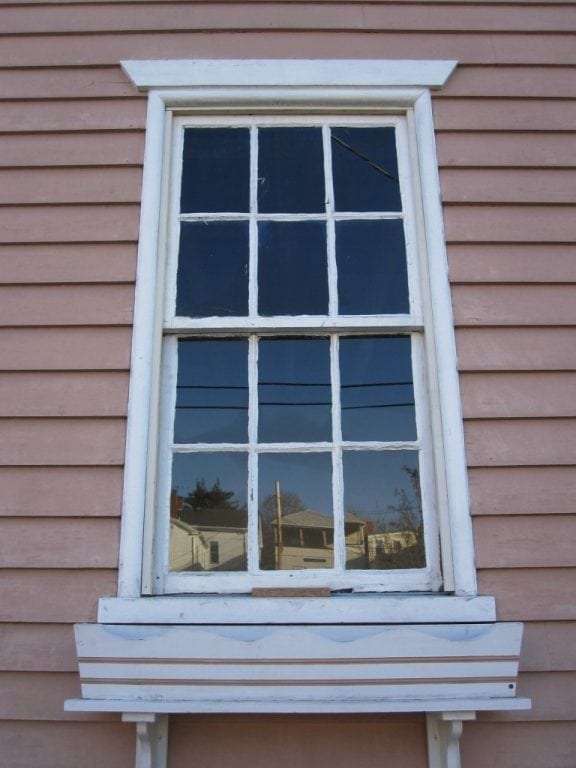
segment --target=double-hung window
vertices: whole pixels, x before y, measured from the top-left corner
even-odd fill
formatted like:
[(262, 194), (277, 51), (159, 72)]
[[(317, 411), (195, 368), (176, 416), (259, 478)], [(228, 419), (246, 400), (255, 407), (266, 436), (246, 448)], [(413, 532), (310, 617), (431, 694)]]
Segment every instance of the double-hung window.
[(169, 212), (163, 354), (164, 385), (158, 466), (156, 575), (169, 591), (249, 591), (253, 588), (286, 585), (368, 590), (436, 589), (440, 585), (437, 524), (418, 267), (418, 250), (406, 124), (402, 117), (310, 116), (299, 118), (275, 117), (175, 118), (172, 131), (173, 167)]
[[(179, 63), (129, 62), (124, 65), (137, 82), (198, 81), (192, 90), (159, 88), (151, 92), (140, 247), (140, 271), (137, 299), (126, 475), (121, 592), (153, 594), (202, 593), (254, 593), (272, 589), (318, 590), (322, 593), (375, 592), (450, 592), (473, 594), (475, 590), (452, 328), (428, 89), (413, 84), (442, 81), (452, 63), (312, 62), (189, 62)], [(377, 85), (383, 74), (391, 81), (408, 81), (405, 88)]]

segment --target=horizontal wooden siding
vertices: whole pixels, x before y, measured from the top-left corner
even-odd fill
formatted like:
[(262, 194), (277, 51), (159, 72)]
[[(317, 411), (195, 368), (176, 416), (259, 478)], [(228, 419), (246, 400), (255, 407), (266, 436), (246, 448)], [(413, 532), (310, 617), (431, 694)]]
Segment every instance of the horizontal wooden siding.
[[(533, 712), (502, 716), (484, 715), (464, 728), (463, 768), (574, 768), (576, 633), (574, 538), (576, 343), (576, 259), (574, 214), (576, 150), (576, 9), (572, 2), (430, 1), (204, 2), (187, 0), (0, 2), (0, 423), (5, 437), (0, 455), (0, 556), (3, 599), (0, 608), (0, 762), (12, 768), (122, 767), (131, 765), (134, 733), (115, 716), (63, 714), (62, 700), (78, 693), (71, 623), (94, 620), (98, 597), (115, 593), (131, 322), (146, 106), (117, 65), (122, 58), (263, 57), (456, 58), (460, 67), (433, 101), (451, 274), (481, 591), (495, 594), (500, 618), (526, 621), (521, 692), (534, 696)], [(422, 718), (322, 719), (243, 718), (202, 720), (174, 718), (170, 768), (188, 765), (191, 743), (203, 762), (267, 765), (272, 754), (303, 766), (347, 765), (357, 759), (355, 741), (361, 734), (363, 766), (381, 765), (382, 755), (413, 768), (426, 764)]]

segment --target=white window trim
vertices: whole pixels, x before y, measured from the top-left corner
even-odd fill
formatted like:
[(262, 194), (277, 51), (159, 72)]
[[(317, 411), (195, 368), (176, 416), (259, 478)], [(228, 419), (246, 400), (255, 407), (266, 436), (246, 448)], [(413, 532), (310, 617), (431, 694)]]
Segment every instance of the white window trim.
[[(439, 421), (434, 428), (442, 437), (442, 473), (436, 479), (443, 515), (439, 515), (445, 594), (362, 597), (365, 622), (376, 614), (379, 621), (421, 621), (424, 603), (428, 620), (457, 620), (464, 611), (467, 620), (492, 620), (494, 607), (492, 598), (477, 598), (472, 536), (454, 335), (429, 87), (441, 87), (454, 68), (455, 62), (433, 61), (203, 61), (123, 62), (123, 68), (141, 90), (149, 90), (147, 128), (135, 308), (118, 591), (118, 598), (101, 601), (101, 620), (136, 620), (189, 621), (201, 607), (203, 621), (210, 621), (205, 609), (216, 618), (227, 604), (229, 621), (236, 615), (246, 622), (246, 601), (259, 602), (260, 598), (161, 597), (141, 599), (143, 562), (154, 531), (145, 532), (144, 513), (147, 496), (154, 490), (147, 478), (147, 467), (153, 463), (156, 445), (148, 439), (150, 404), (155, 401), (159, 385), (158, 352), (161, 341), (162, 283), (157, 257), (165, 235), (161, 205), (165, 197), (163, 167), (168, 160), (166, 137), (170, 130), (170, 117), (174, 112), (287, 111), (312, 111), (381, 114), (409, 110), (418, 147), (419, 186), (422, 203), (421, 226), (427, 249), (428, 300), (423, 303), (430, 340), (437, 344), (430, 356), (429, 379), (437, 404), (431, 416)], [(357, 596), (322, 599), (327, 622), (350, 610)], [(262, 621), (277, 611), (267, 598), (258, 605)], [(290, 621), (288, 600), (281, 598), (283, 621)], [(289, 601), (301, 621), (301, 599)], [(313, 613), (317, 617), (321, 607), (315, 599)]]

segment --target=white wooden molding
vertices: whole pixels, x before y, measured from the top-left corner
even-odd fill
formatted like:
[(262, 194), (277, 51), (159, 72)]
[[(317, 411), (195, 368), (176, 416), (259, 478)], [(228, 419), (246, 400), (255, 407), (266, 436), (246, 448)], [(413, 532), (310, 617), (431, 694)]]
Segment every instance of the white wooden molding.
[(495, 602), (492, 596), (456, 597), (442, 594), (372, 595), (353, 594), (349, 595), (334, 595), (328, 598), (276, 598), (268, 597), (196, 595), (135, 598), (101, 598), (99, 602), (98, 621), (105, 624), (216, 624), (258, 624), (270, 625), (296, 623), (319, 624), (341, 624), (351, 623), (364, 624), (457, 623), (494, 622), (496, 618)]
[(385, 626), (380, 625), (282, 626), (197, 626), (75, 625), (83, 700), (67, 702), (67, 709), (132, 712), (323, 712), (472, 711), (479, 709), (515, 709), (528, 707), (528, 701), (515, 697), (522, 624), (485, 624)]
[(305, 87), (346, 86), (350, 87), (378, 85), (405, 87), (415, 86), (433, 88), (442, 87), (458, 63), (452, 60), (319, 60), (286, 59), (252, 60), (199, 60), (126, 60), (121, 62), (122, 68), (139, 89), (189, 87), (272, 86)]

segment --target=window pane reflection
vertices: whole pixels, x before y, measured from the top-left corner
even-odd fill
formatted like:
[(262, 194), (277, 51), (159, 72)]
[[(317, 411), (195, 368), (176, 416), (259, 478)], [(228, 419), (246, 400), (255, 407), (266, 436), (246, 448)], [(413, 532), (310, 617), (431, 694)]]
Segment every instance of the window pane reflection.
[(258, 137), (259, 145), (258, 176), (258, 211), (265, 213), (302, 213), (323, 212), (325, 208), (322, 133), (320, 128), (268, 128), (260, 129)]
[(244, 222), (182, 222), (181, 229), (177, 281), (176, 315), (198, 317), (246, 315), (248, 310), (248, 263), (249, 257), (248, 224)]
[(259, 237), (259, 262), (258, 266), (259, 288), (259, 313), (264, 316), (279, 315), (312, 315), (327, 314), (328, 304), (326, 225), (321, 222), (261, 222), (258, 227)]
[(259, 438), (261, 442), (299, 441), (328, 441), (331, 436), (331, 400), (329, 339), (324, 339), (261, 339), (259, 346), (259, 421), (258, 426)]
[(247, 212), (249, 208), (249, 161), (250, 141), (249, 128), (187, 128), (184, 135), (181, 201), (181, 212)]
[(401, 204), (394, 129), (390, 127), (377, 128), (332, 128), (332, 146), (335, 207), (337, 211), (401, 211)]
[(417, 451), (354, 452), (348, 451), (343, 455), (346, 553), (346, 568), (351, 569), (374, 569), (383, 570), (424, 568), (425, 564), (422, 511)]
[(245, 571), (247, 567), (247, 455), (235, 453), (216, 453), (212, 454), (177, 454), (173, 455), (172, 488), (170, 502), (170, 542), (169, 551), (170, 571)]
[(377, 221), (344, 221), (336, 223), (336, 257), (337, 261), (339, 310), (340, 314), (388, 314), (409, 312), (407, 269), (403, 222), (399, 220), (381, 220)]
[(416, 430), (411, 355), (411, 343), (409, 337), (348, 337), (340, 339), (340, 357), (342, 424), (343, 439), (349, 441), (407, 441), (416, 439)]
[(178, 368), (176, 410), (174, 432), (174, 443), (213, 442), (246, 442), (248, 418), (248, 381), (247, 362), (248, 344), (246, 340), (215, 340), (179, 339), (178, 344)]
[(330, 454), (317, 453), (293, 454), (265, 454), (259, 456), (259, 490), (260, 568), (267, 570), (291, 570), (331, 568), (333, 563), (334, 530), (331, 483), (332, 467)]

